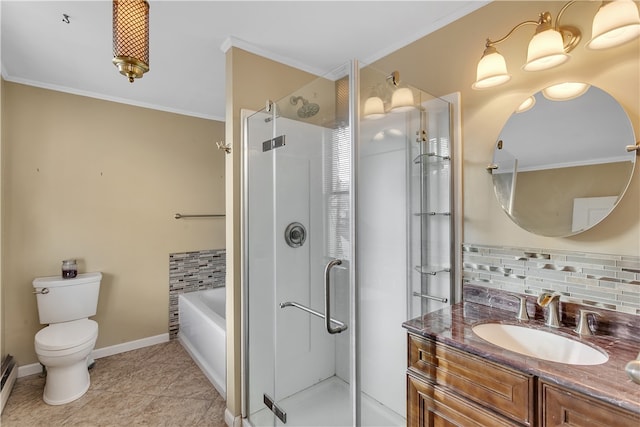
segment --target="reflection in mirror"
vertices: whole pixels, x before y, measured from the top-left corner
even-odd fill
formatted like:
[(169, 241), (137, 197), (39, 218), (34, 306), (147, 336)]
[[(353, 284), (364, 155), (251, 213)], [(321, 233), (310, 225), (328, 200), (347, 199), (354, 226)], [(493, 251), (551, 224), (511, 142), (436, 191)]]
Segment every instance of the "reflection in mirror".
[(632, 177), (636, 153), (626, 151), (625, 146), (635, 144), (634, 132), (627, 114), (615, 99), (599, 88), (590, 86), (583, 94), (568, 100), (549, 100), (542, 92), (535, 93), (535, 104), (527, 109), (518, 108), (507, 122), (499, 136), (493, 158), (492, 171), (495, 193), (500, 204), (512, 220), (526, 230), (539, 235), (560, 237), (572, 235), (589, 229), (606, 217), (621, 199)]

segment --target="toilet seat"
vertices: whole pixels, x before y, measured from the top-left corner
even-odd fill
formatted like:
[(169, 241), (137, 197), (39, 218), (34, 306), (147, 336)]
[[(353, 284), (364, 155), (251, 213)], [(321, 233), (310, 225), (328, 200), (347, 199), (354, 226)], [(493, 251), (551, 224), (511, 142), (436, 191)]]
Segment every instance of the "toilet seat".
[(81, 319), (67, 322), (52, 324), (39, 331), (35, 336), (35, 341), (36, 353), (46, 353), (51, 356), (54, 355), (63, 356), (75, 352), (88, 345), (94, 346), (98, 333), (98, 323), (89, 319)]

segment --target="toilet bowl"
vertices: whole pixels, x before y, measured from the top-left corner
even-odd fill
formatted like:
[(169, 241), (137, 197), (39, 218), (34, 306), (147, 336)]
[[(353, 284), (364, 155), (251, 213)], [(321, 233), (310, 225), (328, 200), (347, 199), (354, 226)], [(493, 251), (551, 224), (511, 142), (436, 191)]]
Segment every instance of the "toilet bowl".
[(68, 403), (79, 398), (89, 389), (90, 379), (87, 367), (87, 361), (95, 345), (98, 334), (98, 323), (89, 319), (81, 319), (53, 324), (42, 329), (35, 336), (35, 349), (39, 362), (46, 367), (47, 375), (43, 397), (44, 402), (51, 405), (59, 405)]
[(49, 405), (59, 405), (68, 403), (80, 397), (88, 390), (90, 383), (87, 362), (96, 343), (98, 332), (98, 323), (88, 318), (96, 315), (100, 285), (102, 274), (98, 272), (78, 274), (75, 278), (62, 278), (58, 276), (35, 278), (32, 282), (37, 301), (38, 313), (40, 323), (49, 325), (37, 333), (34, 339), (35, 351), (39, 361), (47, 370), (43, 399)]

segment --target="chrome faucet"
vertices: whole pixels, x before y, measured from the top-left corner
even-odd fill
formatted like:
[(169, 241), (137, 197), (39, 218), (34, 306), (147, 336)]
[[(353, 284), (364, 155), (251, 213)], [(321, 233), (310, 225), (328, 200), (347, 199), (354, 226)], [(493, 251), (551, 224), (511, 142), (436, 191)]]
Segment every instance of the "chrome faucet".
[(506, 294), (512, 297), (517, 298), (519, 302), (518, 312), (516, 316), (516, 319), (520, 321), (528, 321), (529, 317), (527, 312), (526, 301), (526, 296), (517, 294)]
[(541, 307), (548, 307), (547, 312), (547, 318), (545, 324), (550, 327), (556, 328), (560, 328), (560, 318), (559, 309), (560, 293), (552, 293), (544, 292), (539, 295), (537, 302)]
[(589, 326), (588, 319), (589, 315), (599, 316), (599, 313), (595, 311), (583, 309), (579, 309), (578, 322), (575, 330), (574, 331), (580, 335), (593, 335), (593, 332)]

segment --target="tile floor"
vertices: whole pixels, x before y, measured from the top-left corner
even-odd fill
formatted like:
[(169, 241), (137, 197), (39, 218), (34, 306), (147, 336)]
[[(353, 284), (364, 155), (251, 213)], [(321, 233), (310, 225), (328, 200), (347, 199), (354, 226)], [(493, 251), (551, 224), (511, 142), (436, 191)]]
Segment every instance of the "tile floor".
[(97, 365), (91, 370), (91, 386), (83, 397), (66, 405), (49, 406), (41, 400), (45, 380), (37, 375), (18, 378), (0, 420), (1, 427), (72, 426), (130, 426), (135, 425), (158, 426), (194, 426), (225, 427), (224, 418), (225, 402), (176, 339), (169, 342), (95, 360)]

